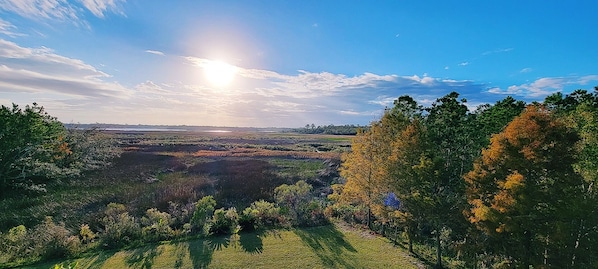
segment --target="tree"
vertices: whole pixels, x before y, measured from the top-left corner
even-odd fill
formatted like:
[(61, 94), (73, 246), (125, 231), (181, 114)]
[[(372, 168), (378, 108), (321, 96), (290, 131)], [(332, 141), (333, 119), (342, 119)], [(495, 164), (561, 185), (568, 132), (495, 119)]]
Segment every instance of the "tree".
[(415, 237), (416, 229), (433, 217), (433, 205), (434, 190), (433, 185), (435, 180), (434, 167), (429, 152), (430, 147), (425, 138), (426, 134), (425, 128), (420, 120), (414, 119), (397, 137), (393, 142), (393, 152), (389, 159), (391, 161), (390, 170), (391, 179), (390, 190), (397, 195), (402, 204), (398, 214), (400, 219), (402, 219), (407, 228), (409, 251), (413, 253), (413, 238)]
[(4, 106), (0, 107), (0, 189), (17, 188), (35, 190), (44, 190), (43, 183), (49, 180), (77, 173), (69, 167), (61, 165), (61, 160), (67, 157), (72, 152), (65, 140), (66, 130), (62, 124), (55, 118), (46, 113), (43, 108), (34, 103), (32, 107), (28, 105), (23, 110), (15, 104), (11, 108)]
[(478, 141), (476, 145), (476, 151), (481, 152), (481, 149), (487, 147), (490, 141), (491, 135), (501, 132), (511, 121), (515, 117), (521, 114), (521, 113), (525, 108), (525, 101), (516, 101), (513, 97), (509, 96), (504, 99), (498, 101), (493, 105), (487, 104), (479, 106), (473, 114), (474, 125), (474, 129), (471, 130), (474, 138)]
[(571, 237), (575, 230), (568, 224), (583, 214), (579, 201), (582, 178), (572, 170), (575, 159), (575, 152), (571, 146), (577, 141), (577, 135), (546, 109), (540, 106), (528, 106), (524, 112), (513, 120), (502, 132), (493, 136), (489, 147), (483, 151), (481, 158), (476, 161), (472, 170), (464, 176), (467, 187), (467, 198), (470, 208), (466, 212), (469, 221), (493, 239), (492, 243), (501, 245), (493, 249), (498, 253), (513, 257), (519, 267), (537, 266), (542, 264), (558, 267), (567, 267), (562, 262), (572, 255)]
[(459, 215), (465, 204), (464, 194), (465, 186), (461, 178), (464, 173), (469, 170), (477, 153), (472, 136), (474, 124), (468, 112), (465, 99), (458, 100), (459, 93), (452, 92), (437, 100), (427, 109), (428, 114), (424, 122), (430, 147), (429, 165), (433, 166), (434, 171), (428, 180), (432, 180), (431, 184), (432, 192), (432, 212), (429, 220), (434, 228), (434, 233), (436, 241), (437, 262), (436, 266), (442, 268), (441, 252), (442, 250), (441, 231), (446, 230), (463, 232), (465, 227), (463, 219)]
[(0, 190), (15, 189), (22, 189), (38, 191), (45, 191), (45, 184), (54, 180), (79, 175), (82, 171), (100, 168), (110, 164), (111, 159), (118, 156), (119, 152), (110, 140), (96, 129), (86, 130), (67, 129), (54, 117), (45, 112), (43, 108), (35, 103), (31, 106), (27, 105), (23, 110), (15, 104), (11, 108), (4, 106), (0, 107)]
[(570, 266), (585, 267), (595, 267), (596, 262), (592, 258), (598, 246), (595, 242), (598, 237), (598, 193), (595, 186), (598, 182), (598, 88), (597, 86), (592, 94), (584, 90), (577, 90), (572, 93), (565, 96), (559, 93), (554, 94), (546, 98), (545, 103), (550, 107), (551, 111), (562, 119), (568, 127), (576, 131), (579, 135), (580, 139), (574, 146), (576, 151), (577, 161), (573, 166), (575, 170), (584, 180), (582, 187), (583, 193), (581, 206), (586, 213), (582, 218), (571, 220), (570, 225), (576, 229), (573, 251)]

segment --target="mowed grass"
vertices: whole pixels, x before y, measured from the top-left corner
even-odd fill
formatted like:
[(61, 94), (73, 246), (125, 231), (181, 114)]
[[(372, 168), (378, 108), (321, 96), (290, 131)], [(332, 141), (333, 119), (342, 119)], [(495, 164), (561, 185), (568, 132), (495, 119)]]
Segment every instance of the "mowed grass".
[[(114, 252), (103, 252), (75, 260), (66, 261), (62, 264), (78, 263), (75, 268), (275, 268), (279, 269), (286, 268), (423, 268), (421, 262), (411, 256), (402, 248), (396, 247), (386, 239), (333, 225), (319, 227), (277, 231), (265, 233), (244, 233), (227, 237), (220, 237), (182, 242), (168, 242), (161, 244), (142, 247), (137, 249)], [(58, 261), (23, 268), (52, 268)]]

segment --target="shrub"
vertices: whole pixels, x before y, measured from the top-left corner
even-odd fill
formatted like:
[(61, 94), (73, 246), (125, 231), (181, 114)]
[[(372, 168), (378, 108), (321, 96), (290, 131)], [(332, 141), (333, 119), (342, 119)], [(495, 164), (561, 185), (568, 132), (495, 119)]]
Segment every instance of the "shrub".
[(205, 231), (206, 227), (206, 223), (211, 219), (216, 206), (216, 202), (212, 196), (205, 196), (196, 203), (194, 212), (191, 221), (192, 231), (197, 232), (201, 231)]
[(250, 205), (249, 209), (252, 210), (252, 214), (255, 214), (256, 219), (255, 224), (256, 222), (256, 229), (271, 227), (276, 227), (284, 224), (284, 220), (280, 214), (280, 209), (273, 203), (268, 202), (263, 200), (258, 201), (254, 202)]
[(72, 256), (78, 253), (81, 248), (81, 244), (77, 236), (72, 235), (70, 231), (65, 228), (63, 224), (58, 224), (54, 223), (51, 217), (47, 216), (44, 221), (44, 222), (34, 227), (30, 234), (31, 241), (34, 255), (43, 258), (58, 258)]
[(139, 223), (125, 211), (124, 205), (120, 204), (110, 203), (105, 211), (105, 216), (102, 220), (104, 227), (104, 231), (101, 237), (102, 242), (104, 247), (109, 248), (116, 248), (128, 245), (141, 238), (141, 231)]
[(171, 215), (165, 212), (161, 212), (155, 208), (146, 210), (146, 215), (140, 220), (143, 226), (142, 230), (143, 238), (147, 241), (151, 241), (164, 240), (169, 238), (173, 235), (173, 231), (169, 225), (171, 221)]
[(239, 229), (238, 226), (238, 222), (239, 216), (235, 207), (225, 210), (222, 208), (215, 211), (213, 215), (209, 230), (210, 234), (233, 234), (237, 233)]
[(91, 230), (88, 224), (82, 224), (80, 229), (79, 234), (81, 240), (83, 244), (88, 244), (92, 242), (96, 238), (96, 234)]
[(258, 217), (259, 211), (250, 207), (246, 207), (243, 211), (239, 217), (239, 219), (238, 223), (240, 227), (241, 230), (246, 231), (252, 231), (256, 229), (258, 224)]
[(28, 236), (28, 231), (24, 225), (20, 225), (12, 228), (5, 234), (0, 236), (0, 264), (9, 262), (13, 262), (19, 259), (29, 256), (31, 251), (30, 246), (30, 242)]
[(171, 217), (171, 222), (170, 226), (174, 229), (178, 229), (182, 228), (185, 224), (189, 223), (194, 212), (195, 206), (193, 203), (181, 204), (175, 202), (169, 201), (168, 212)]

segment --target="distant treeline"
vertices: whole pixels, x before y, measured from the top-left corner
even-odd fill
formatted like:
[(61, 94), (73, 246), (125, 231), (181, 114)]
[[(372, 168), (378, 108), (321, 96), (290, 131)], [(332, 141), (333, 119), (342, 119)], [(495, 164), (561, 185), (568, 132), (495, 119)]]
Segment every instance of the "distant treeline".
[(343, 135), (355, 135), (359, 129), (364, 130), (369, 129), (369, 126), (352, 125), (334, 125), (320, 126), (316, 126), (312, 123), (313, 124), (306, 124), (305, 127), (301, 128), (292, 129), (291, 132), (294, 132), (308, 134), (322, 134)]

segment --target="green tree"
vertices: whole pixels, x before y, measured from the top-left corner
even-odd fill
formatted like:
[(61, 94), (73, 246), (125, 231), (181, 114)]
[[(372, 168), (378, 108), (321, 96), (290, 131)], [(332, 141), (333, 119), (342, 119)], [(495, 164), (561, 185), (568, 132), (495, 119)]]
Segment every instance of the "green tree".
[(401, 208), (397, 213), (399, 218), (406, 225), (408, 238), (409, 251), (413, 253), (413, 238), (415, 237), (416, 229), (426, 223), (432, 217), (434, 190), (433, 185), (435, 177), (434, 172), (434, 167), (429, 152), (430, 147), (427, 142), (425, 128), (419, 119), (415, 119), (412, 123), (405, 128), (393, 143), (393, 153), (389, 158), (392, 164), (389, 171), (392, 180), (390, 185), (390, 189), (398, 198), (401, 203)]
[(521, 114), (525, 108), (525, 101), (516, 101), (513, 97), (509, 96), (504, 99), (497, 101), (494, 105), (486, 104), (479, 106), (472, 116), (474, 123), (474, 129), (472, 129), (472, 138), (476, 140), (477, 142), (475, 146), (477, 151), (479, 152), (489, 144), (491, 135), (501, 132), (512, 120), (515, 117)]
[(428, 114), (424, 122), (427, 132), (427, 139), (429, 139), (430, 150), (429, 165), (434, 166), (434, 171), (429, 178), (433, 194), (431, 204), (433, 208), (429, 220), (434, 229), (433, 233), (436, 241), (437, 267), (442, 268), (442, 253), (441, 230), (464, 233), (466, 225), (460, 214), (466, 203), (464, 196), (465, 186), (461, 176), (470, 169), (474, 158), (478, 155), (473, 136), (474, 125), (473, 119), (468, 112), (465, 99), (458, 100), (459, 94), (453, 91), (445, 96), (436, 100), (427, 110)]
[(568, 223), (576, 230), (574, 242), (565, 248), (574, 250), (571, 256), (571, 267), (596, 267), (596, 262), (592, 258), (598, 247), (596, 243), (598, 236), (598, 193), (595, 186), (598, 182), (598, 88), (597, 86), (591, 94), (584, 90), (577, 90), (572, 93), (565, 96), (559, 93), (554, 94), (546, 98), (545, 102), (554, 114), (558, 115), (568, 127), (576, 131), (579, 135), (580, 139), (574, 146), (576, 151), (577, 161), (573, 166), (576, 172), (583, 177), (584, 181), (582, 186), (580, 186), (583, 191), (581, 206), (586, 213), (581, 218), (573, 219)]
[(34, 102), (33, 106), (26, 106), (24, 110), (13, 104), (12, 108), (4, 106), (0, 107), (0, 188), (4, 190), (8, 188), (18, 188), (36, 190), (44, 190), (44, 183), (49, 180), (77, 173), (72, 168), (60, 165), (62, 160), (72, 153), (65, 139), (67, 132), (63, 125), (55, 118), (46, 113), (43, 108)]
[(33, 103), (32, 107), (28, 105), (23, 109), (14, 103), (12, 107), (0, 106), (0, 189), (4, 194), (7, 189), (23, 189), (37, 191), (45, 191), (45, 184), (57, 179), (78, 175), (82, 171), (100, 168), (109, 164), (110, 159), (114, 158), (119, 152), (110, 140), (97, 130), (67, 130), (64, 125), (44, 111), (44, 108)]
[(572, 170), (575, 159), (575, 150), (571, 147), (577, 140), (576, 134), (547, 110), (538, 106), (528, 106), (523, 114), (512, 121), (503, 132), (493, 136), (489, 147), (483, 151), (482, 157), (476, 161), (473, 169), (464, 176), (467, 187), (467, 198), (471, 207), (466, 215), (471, 222), (493, 239), (492, 243), (501, 245), (493, 250), (512, 257), (519, 267), (540, 266), (567, 267), (571, 258), (573, 246), (566, 242), (573, 242), (572, 235), (576, 233), (569, 223), (584, 214), (580, 202), (582, 178)]

